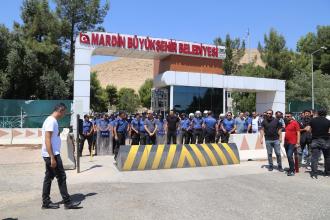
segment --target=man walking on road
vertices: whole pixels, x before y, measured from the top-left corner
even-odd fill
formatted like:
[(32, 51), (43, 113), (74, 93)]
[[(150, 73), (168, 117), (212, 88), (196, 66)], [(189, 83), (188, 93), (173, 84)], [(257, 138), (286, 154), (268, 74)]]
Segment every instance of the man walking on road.
[(273, 117), (273, 111), (268, 109), (266, 113), (266, 117), (263, 121), (261, 127), (262, 127), (260, 131), (261, 135), (261, 144), (263, 144), (263, 137), (265, 137), (269, 165), (268, 169), (269, 171), (273, 171), (273, 162), (272, 155), (273, 149), (274, 149), (277, 160), (278, 169), (281, 173), (282, 172), (284, 171), (282, 167), (281, 155), (280, 144), (282, 140), (282, 129), (283, 127), (279, 120)]
[(71, 201), (70, 195), (68, 193), (66, 181), (66, 174), (62, 162), (60, 154), (61, 142), (58, 123), (57, 120), (61, 119), (65, 114), (66, 108), (65, 104), (61, 103), (56, 105), (53, 112), (44, 122), (42, 128), (42, 156), (45, 162), (45, 175), (43, 184), (42, 201), (42, 209), (55, 209), (60, 208), (58, 204), (52, 202), (50, 198), (50, 193), (52, 180), (56, 177), (58, 182), (59, 189), (66, 209), (73, 209), (78, 207), (81, 202), (75, 202)]
[(329, 135), (330, 129), (330, 122), (326, 117), (327, 113), (326, 110), (318, 110), (318, 116), (310, 120), (310, 125), (308, 126), (308, 130), (311, 131), (312, 135), (312, 140), (311, 147), (312, 151), (311, 166), (312, 169), (311, 176), (313, 179), (317, 179), (318, 169), (318, 162), (320, 155), (320, 153), (322, 150), (324, 157), (325, 170), (324, 173), (327, 177), (328, 176), (330, 175), (330, 133)]
[(294, 176), (295, 172), (295, 168), (294, 164), (293, 153), (297, 151), (297, 149), (300, 145), (300, 127), (299, 123), (295, 120), (293, 119), (292, 114), (293, 113), (289, 112), (287, 113), (286, 113), (284, 121), (285, 121), (286, 127), (285, 140), (284, 145), (286, 152), (288, 160), (289, 166), (289, 170), (287, 174), (289, 176)]

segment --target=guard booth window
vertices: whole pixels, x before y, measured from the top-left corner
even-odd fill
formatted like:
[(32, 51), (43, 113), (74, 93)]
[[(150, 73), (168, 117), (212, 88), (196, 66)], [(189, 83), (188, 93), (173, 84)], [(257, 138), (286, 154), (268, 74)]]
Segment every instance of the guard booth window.
[(222, 113), (223, 107), (223, 88), (212, 88), (200, 87), (178, 86), (174, 86), (173, 91), (173, 105), (175, 110), (181, 113), (182, 112), (188, 113), (197, 111), (198, 110), (202, 111), (207, 110), (211, 110), (214, 114), (218, 115), (218, 114)]

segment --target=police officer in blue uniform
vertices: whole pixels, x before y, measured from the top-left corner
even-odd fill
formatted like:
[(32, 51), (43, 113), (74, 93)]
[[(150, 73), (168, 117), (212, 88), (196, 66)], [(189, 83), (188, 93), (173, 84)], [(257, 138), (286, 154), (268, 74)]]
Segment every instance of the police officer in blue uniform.
[[(188, 137), (189, 139), (188, 131), (190, 123), (189, 119), (187, 118), (185, 113), (182, 113), (181, 115), (180, 126), (181, 138), (180, 143), (183, 144), (187, 144), (189, 143)], [(188, 140), (188, 143), (185, 142), (187, 142)]]
[(135, 117), (131, 122), (131, 133), (132, 143), (130, 144), (135, 145), (139, 145), (140, 139), (140, 125), (141, 123), (140, 118), (141, 120), (140, 115), (141, 114), (137, 113), (136, 112)]
[(114, 136), (116, 141), (116, 145), (114, 151), (115, 156), (115, 160), (116, 160), (120, 146), (123, 145), (125, 145), (126, 136), (128, 131), (128, 123), (126, 119), (126, 113), (122, 111), (120, 113), (119, 111), (119, 116), (115, 123), (114, 130), (113, 128), (114, 134)]
[(236, 129), (235, 121), (232, 117), (232, 113), (231, 112), (227, 112), (226, 116), (221, 125), (221, 128), (223, 132), (223, 136), (221, 138), (221, 143), (228, 143), (230, 135), (234, 133)]
[(166, 120), (165, 120), (163, 115), (161, 114), (159, 114), (157, 118), (157, 138), (156, 143), (159, 144), (164, 144), (166, 143), (165, 140), (166, 139), (165, 134), (165, 126)]
[(193, 132), (193, 138), (192, 143), (194, 143), (195, 144), (197, 140), (198, 145), (199, 144), (203, 143), (203, 131), (202, 127), (203, 123), (203, 119), (200, 111), (197, 111), (196, 110), (194, 119), (192, 120)]
[(210, 111), (208, 111), (207, 116), (204, 120), (204, 122), (203, 126), (205, 129), (205, 143), (215, 143), (216, 128), (217, 122), (215, 118), (213, 117), (212, 116), (212, 112)]
[(140, 136), (140, 144), (142, 145), (146, 145), (147, 141), (147, 134), (144, 126), (145, 124), (146, 119), (146, 115), (145, 111), (142, 115), (142, 119), (141, 117), (140, 122), (139, 130)]
[(91, 150), (93, 139), (93, 125), (91, 121), (89, 121), (89, 117), (88, 115), (84, 115), (84, 120), (82, 126), (82, 134), (80, 136), (80, 146), (79, 151), (80, 149), (80, 155), (82, 155), (83, 147), (86, 140), (87, 140), (88, 144), (88, 146), (90, 154), (91, 154)]
[(156, 144), (156, 133), (158, 129), (157, 123), (156, 119), (155, 119), (152, 111), (150, 109), (148, 112), (148, 116), (146, 120), (145, 119), (144, 127), (148, 135), (147, 138), (147, 144)]

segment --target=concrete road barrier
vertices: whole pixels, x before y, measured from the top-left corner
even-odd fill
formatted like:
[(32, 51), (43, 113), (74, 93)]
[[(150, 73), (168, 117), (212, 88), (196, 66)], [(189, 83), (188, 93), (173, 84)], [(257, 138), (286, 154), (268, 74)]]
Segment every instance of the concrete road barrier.
[[(235, 143), (238, 148), (239, 152), (240, 158), (242, 161), (251, 160), (266, 160), (267, 158), (267, 151), (264, 137), (262, 142), (260, 133), (257, 133), (253, 134), (234, 134), (230, 135), (229, 143)], [(283, 145), (285, 133), (282, 133), (282, 137), (281, 150), (282, 156), (286, 156), (285, 150)], [(273, 156), (275, 156), (274, 152), (273, 151)]]
[(0, 128), (0, 144), (3, 145), (10, 145), (12, 141), (12, 129), (10, 128)]
[(117, 159), (117, 166), (119, 170), (123, 171), (144, 170), (163, 169), (178, 168), (195, 167), (214, 166), (234, 164), (240, 164), (240, 156), (236, 144), (230, 143), (232, 144), (194, 144), (150, 145), (124, 145), (120, 147)]
[(12, 140), (11, 144), (41, 144), (41, 129), (37, 128), (13, 128), (12, 131)]

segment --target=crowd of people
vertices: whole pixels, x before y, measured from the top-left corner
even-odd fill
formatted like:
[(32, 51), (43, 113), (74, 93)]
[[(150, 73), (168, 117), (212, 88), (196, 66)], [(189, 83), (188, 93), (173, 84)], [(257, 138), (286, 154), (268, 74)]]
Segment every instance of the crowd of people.
[[(206, 110), (202, 113), (198, 111), (188, 114), (183, 113), (179, 114), (171, 110), (166, 116), (161, 113), (155, 113), (150, 110), (145, 112), (129, 116), (123, 111), (116, 114), (95, 114), (91, 119), (87, 114), (81, 123), (80, 136), (80, 153), (82, 152), (84, 143), (87, 139), (90, 153), (92, 148), (95, 147), (97, 134), (99, 132), (101, 138), (113, 137), (113, 153), (117, 156), (120, 145), (131, 144), (131, 145), (160, 144), (190, 144), (213, 143), (228, 143), (231, 134), (254, 133), (260, 133), (262, 138), (265, 137), (265, 143), (267, 151), (269, 164), (268, 168), (271, 172), (273, 168), (272, 151), (274, 150), (276, 157), (278, 170), (283, 172), (281, 156), (280, 144), (282, 140), (282, 132), (285, 132), (284, 145), (288, 156), (288, 160), (290, 167), (288, 174), (290, 176), (294, 175), (294, 166), (293, 153), (296, 152), (299, 156), (300, 166), (303, 160), (312, 168), (312, 172), (315, 172), (316, 155), (322, 151), (326, 159), (329, 152), (318, 147), (319, 151), (313, 150), (313, 140), (318, 139), (318, 134), (322, 126), (324, 127), (322, 132), (326, 131), (326, 133), (321, 134), (322, 140), (317, 142), (319, 145), (328, 144), (328, 141), (322, 142), (324, 138), (328, 140), (329, 136), (329, 128), (326, 127), (329, 120), (325, 118), (326, 114), (322, 110), (318, 112), (307, 110), (303, 111), (296, 119), (292, 113), (284, 114), (278, 110), (274, 115), (272, 109), (263, 113), (251, 112), (241, 112), (235, 117), (231, 111), (225, 114), (221, 114), (217, 117), (210, 111)], [(319, 122), (317, 118), (322, 118), (323, 120)]]
[[(179, 133), (179, 142), (187, 144), (192, 143), (203, 143), (228, 142), (230, 134), (237, 133), (261, 133), (261, 140), (265, 139), (268, 158), (268, 168), (270, 172), (274, 169), (272, 154), (274, 149), (277, 161), (278, 171), (283, 172), (280, 144), (282, 140), (282, 134), (285, 130), (284, 144), (289, 164), (288, 176), (296, 175), (293, 156), (294, 152), (306, 152), (307, 157), (311, 164), (311, 178), (318, 179), (318, 167), (319, 159), (322, 151), (324, 158), (324, 176), (330, 176), (330, 120), (326, 119), (327, 114), (326, 110), (312, 111), (306, 110), (300, 114), (299, 118), (295, 119), (292, 113), (288, 112), (284, 114), (276, 111), (274, 118), (272, 109), (270, 109), (260, 115), (253, 111), (251, 117), (248, 112), (240, 113), (235, 119), (231, 112), (220, 114), (218, 119), (209, 111), (191, 113), (187, 116), (183, 113), (179, 115), (172, 111), (165, 117), (161, 114), (155, 114), (151, 111), (142, 114), (136, 113), (132, 119), (123, 111), (113, 115), (97, 114), (92, 119), (86, 114), (79, 124), (80, 150), (81, 155), (84, 143), (87, 139), (90, 153), (98, 135), (102, 138), (108, 138), (113, 137), (115, 158), (117, 156), (120, 145), (124, 145), (128, 136), (134, 145), (142, 144), (176, 144)], [(56, 105), (53, 112), (44, 122), (42, 128), (42, 155), (45, 162), (45, 176), (43, 184), (42, 209), (58, 209), (60, 204), (51, 202), (50, 193), (52, 181), (56, 176), (61, 195), (66, 209), (76, 208), (81, 203), (72, 201), (67, 189), (65, 172), (60, 154), (61, 142), (59, 135), (58, 120), (64, 117), (67, 107), (62, 103)]]

